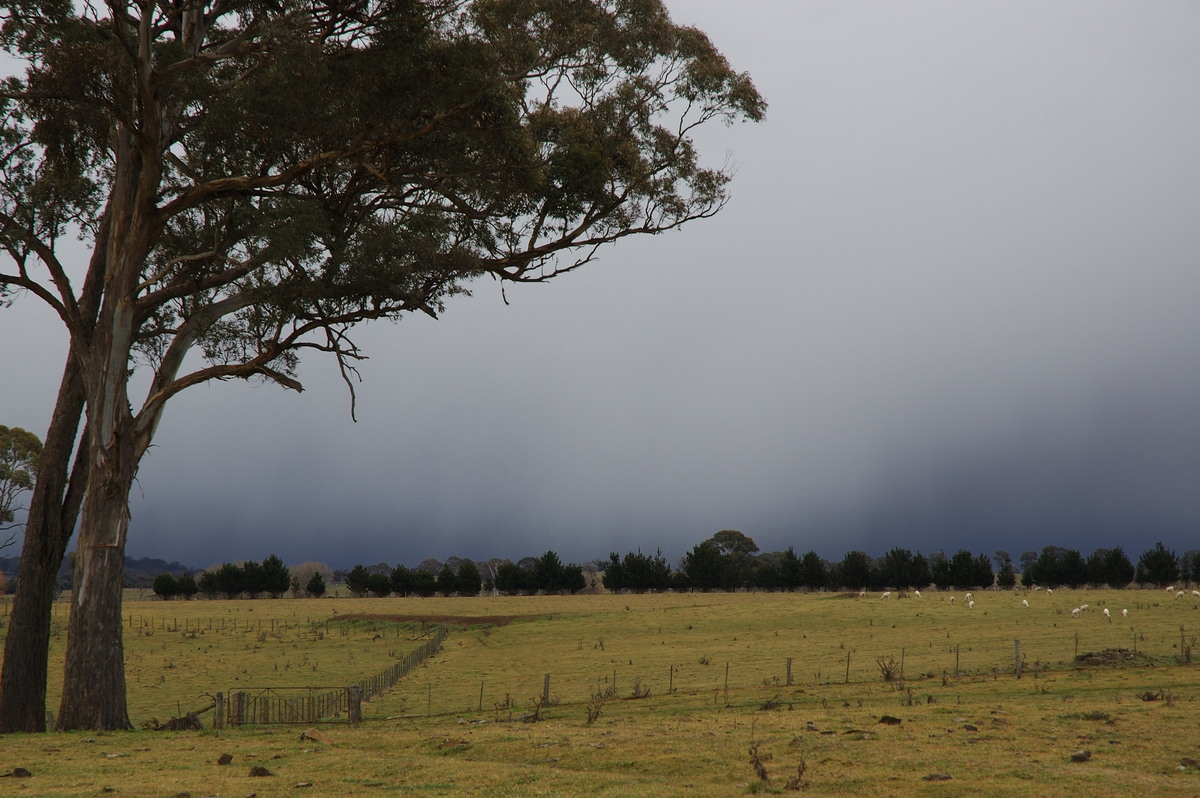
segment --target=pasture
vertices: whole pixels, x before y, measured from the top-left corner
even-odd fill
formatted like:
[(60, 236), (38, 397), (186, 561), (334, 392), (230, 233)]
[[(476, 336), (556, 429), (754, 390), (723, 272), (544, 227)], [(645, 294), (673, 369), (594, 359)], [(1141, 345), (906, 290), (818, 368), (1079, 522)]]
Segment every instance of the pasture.
[[(687, 795), (774, 794), (928, 796), (1121, 795), (1192, 796), (1200, 793), (1200, 738), (1195, 733), (1200, 685), (1192, 648), (1200, 622), (1200, 598), (1150, 590), (1062, 592), (976, 592), (972, 609), (961, 592), (879, 599), (879, 594), (693, 594), (417, 599), (413, 598), (162, 602), (127, 601), (125, 636), (130, 714), (135, 726), (204, 707), (210, 694), (257, 687), (337, 686), (355, 683), (392, 665), (438, 623), (451, 629), (440, 653), (363, 708), (364, 724), (354, 729), (340, 720), (316, 725), (317, 740), (303, 738), (307, 725), (246, 726), (205, 731), (11, 735), (0, 739), (0, 774), (24, 767), (33, 776), (0, 778), (0, 795), (125, 796), (508, 795)], [(59, 668), (64, 638), (56, 634), (51, 669)], [(49, 706), (57, 710), (58, 683), (52, 683)], [(56, 627), (65, 626), (64, 607), (57, 607)], [(274, 775), (249, 776), (256, 765)]]

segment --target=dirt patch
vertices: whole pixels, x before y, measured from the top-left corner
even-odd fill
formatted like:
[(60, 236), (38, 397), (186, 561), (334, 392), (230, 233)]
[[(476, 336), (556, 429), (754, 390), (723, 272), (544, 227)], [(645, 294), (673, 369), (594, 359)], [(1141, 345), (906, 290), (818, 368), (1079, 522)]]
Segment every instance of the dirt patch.
[(444, 615), (358, 613), (333, 616), (330, 621), (335, 622), (364, 620), (400, 623), (424, 623), (434, 625), (444, 624), (448, 626), (504, 626), (514, 621), (543, 616), (509, 615), (467, 616), (463, 615)]
[(1151, 659), (1145, 654), (1121, 648), (1111, 648), (1096, 652), (1089, 652), (1075, 656), (1074, 662), (1077, 666), (1090, 667), (1111, 667), (1145, 665), (1151, 664)]

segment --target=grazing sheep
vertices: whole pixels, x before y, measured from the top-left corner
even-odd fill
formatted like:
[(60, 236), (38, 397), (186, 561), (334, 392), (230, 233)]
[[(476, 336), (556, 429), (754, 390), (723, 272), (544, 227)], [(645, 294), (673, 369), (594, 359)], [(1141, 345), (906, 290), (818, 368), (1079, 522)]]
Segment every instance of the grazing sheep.
[(955, 596), (951, 595), (949, 598), (949, 602), (953, 604), (954, 602), (955, 604)]
[(892, 595), (891, 591), (886, 591), (881, 594), (881, 599), (890, 599)]
[(965, 594), (965, 598), (969, 601), (973, 599), (973, 595), (970, 591)]
[(1080, 605), (1080, 609), (1082, 612), (1086, 612), (1090, 610), (1090, 605), (1085, 603), (1085, 604)]
[(1023, 600), (1022, 603), (1025, 608), (1029, 608), (1029, 604), (1028, 600)]
[(1166, 592), (1171, 592), (1175, 589), (1173, 585), (1167, 585), (1165, 589)]
[(968, 601), (968, 607), (969, 609), (973, 609), (975, 605), (975, 603), (972, 599), (971, 601)]
[(1200, 597), (1200, 590), (1197, 590), (1193, 589), (1192, 591), (1192, 595), (1198, 597)]
[(1123, 619), (1128, 617), (1128, 610), (1126, 609), (1122, 609), (1122, 615)]
[(1176, 591), (1175, 597), (1176, 599), (1183, 598), (1185, 595), (1185, 591), (1181, 590), (1177, 592)]
[(922, 597), (920, 590), (914, 590), (915, 595), (918, 599)]
[(1110, 611), (1107, 607), (1103, 609), (1103, 614), (1109, 621), (1111, 624), (1111, 616)]
[(1051, 595), (1054, 592), (1052, 588), (1047, 588), (1046, 593), (1047, 591), (1047, 595)]
[(1082, 613), (1082, 609), (1078, 607), (1071, 611), (1072, 617), (1077, 618), (1081, 617)]

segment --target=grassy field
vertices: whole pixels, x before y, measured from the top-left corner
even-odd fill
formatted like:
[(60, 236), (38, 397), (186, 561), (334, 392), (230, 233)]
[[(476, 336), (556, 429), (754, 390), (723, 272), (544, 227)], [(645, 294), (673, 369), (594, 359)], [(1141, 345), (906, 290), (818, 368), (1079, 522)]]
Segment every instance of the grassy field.
[[(379, 672), (410, 651), (431, 624), (446, 623), (452, 630), (440, 654), (364, 708), (364, 725), (321, 724), (322, 740), (302, 739), (305, 726), (275, 726), (216, 731), (14, 735), (0, 738), (0, 774), (25, 767), (32, 777), (0, 779), (0, 795), (85, 796), (544, 795), (721, 795), (754, 793), (916, 796), (1130, 795), (1189, 796), (1200, 794), (1200, 738), (1195, 734), (1200, 686), (1191, 648), (1200, 622), (1200, 599), (1157, 591), (1066, 591), (1017, 594), (978, 591), (972, 610), (962, 594), (928, 593), (922, 598), (837, 595), (727, 594), (494, 598), (155, 602), (127, 600), (125, 633), (131, 717), (136, 725), (206, 706), (208, 694), (260, 686), (343, 686)], [(64, 640), (55, 636), (52, 665), (58, 667)], [(1092, 609), (1075, 619), (1070, 610), (1086, 603)], [(54, 682), (50, 706), (56, 710), (59, 686)], [(251, 777), (255, 765), (275, 775)], [(1023, 669), (1017, 679), (1017, 640)]]

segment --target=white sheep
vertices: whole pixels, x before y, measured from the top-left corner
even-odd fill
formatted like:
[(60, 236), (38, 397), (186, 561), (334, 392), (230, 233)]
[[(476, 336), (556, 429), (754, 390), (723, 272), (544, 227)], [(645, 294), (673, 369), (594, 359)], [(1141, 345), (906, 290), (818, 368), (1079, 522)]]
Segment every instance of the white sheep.
[(1086, 612), (1090, 610), (1090, 605), (1085, 603), (1085, 604), (1080, 605), (1080, 609), (1082, 612)]
[(969, 601), (973, 599), (973, 595), (970, 591), (965, 594), (965, 598)]
[(1167, 585), (1165, 589), (1166, 592), (1171, 592), (1175, 589), (1173, 585)]
[(953, 604), (953, 602), (954, 604), (956, 599), (955, 596), (951, 595), (949, 598), (949, 602)]
[(1126, 609), (1122, 609), (1122, 615), (1123, 619), (1128, 617), (1128, 610)]
[(1052, 588), (1047, 588), (1046, 593), (1047, 591), (1047, 595), (1051, 595), (1054, 592)]
[(1022, 600), (1022, 603), (1025, 608), (1029, 608), (1029, 604), (1028, 600)]
[(1200, 590), (1197, 590), (1193, 589), (1192, 591), (1192, 595), (1198, 597), (1200, 597)]
[(1177, 599), (1182, 598), (1186, 595), (1185, 591), (1181, 590), (1177, 592), (1176, 591), (1175, 598)]
[(969, 609), (973, 609), (975, 605), (975, 603), (972, 599), (971, 601), (968, 601), (968, 607)]
[(918, 599), (922, 597), (920, 590), (914, 590), (915, 595)]
[(1081, 617), (1082, 613), (1082, 609), (1078, 607), (1072, 610), (1071, 613), (1072, 617), (1077, 618)]
[(892, 595), (891, 591), (886, 591), (881, 594), (881, 599), (890, 599)]
[(1109, 621), (1111, 624), (1111, 616), (1110, 611), (1107, 607), (1103, 609), (1103, 614)]

